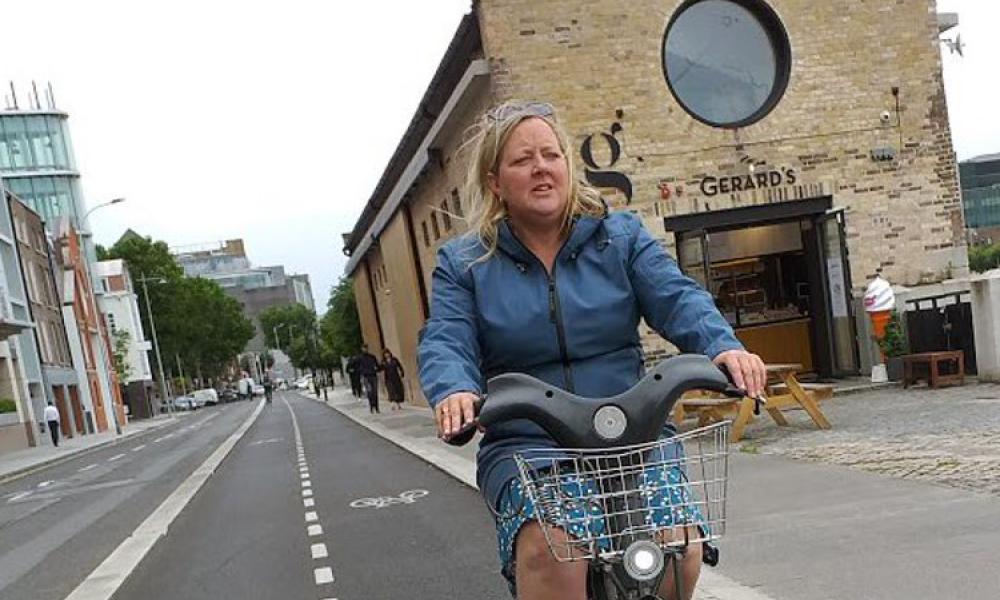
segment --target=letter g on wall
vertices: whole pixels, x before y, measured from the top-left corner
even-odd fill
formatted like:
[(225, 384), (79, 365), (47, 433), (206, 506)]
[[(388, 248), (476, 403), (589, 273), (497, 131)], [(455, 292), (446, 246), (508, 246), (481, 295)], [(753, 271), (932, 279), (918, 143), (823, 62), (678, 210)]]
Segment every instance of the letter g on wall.
[(594, 135), (588, 135), (584, 140), (580, 148), (581, 157), (586, 165), (585, 174), (588, 183), (599, 188), (610, 188), (619, 190), (626, 196), (626, 205), (631, 203), (633, 192), (632, 182), (624, 173), (611, 170), (621, 157), (621, 146), (615, 135), (623, 129), (619, 122), (613, 122), (609, 133), (603, 132), (598, 135), (608, 146), (610, 153), (608, 164), (604, 166), (598, 165), (593, 156)]

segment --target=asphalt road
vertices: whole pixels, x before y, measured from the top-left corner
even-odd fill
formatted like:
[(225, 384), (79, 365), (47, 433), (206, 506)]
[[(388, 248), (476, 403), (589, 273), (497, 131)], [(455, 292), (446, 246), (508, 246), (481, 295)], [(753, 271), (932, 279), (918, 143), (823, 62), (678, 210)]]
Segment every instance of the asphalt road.
[(248, 417), (253, 406), (250, 402), (203, 409), (180, 416), (177, 422), (105, 447), (0, 486), (0, 599), (56, 600), (64, 598), (109, 554), (227, 437)]
[(416, 457), (365, 430), (321, 404), (290, 393), (278, 394), (245, 436), (116, 595), (115, 599), (296, 599), (381, 600), (419, 598), (507, 599), (509, 595), (497, 571), (494, 528), (477, 493)]

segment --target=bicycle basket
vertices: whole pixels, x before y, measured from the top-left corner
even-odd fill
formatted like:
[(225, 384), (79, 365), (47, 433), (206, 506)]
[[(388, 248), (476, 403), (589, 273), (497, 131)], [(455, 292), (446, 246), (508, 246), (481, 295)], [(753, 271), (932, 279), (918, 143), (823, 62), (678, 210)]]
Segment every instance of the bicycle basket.
[(724, 534), (728, 464), (729, 422), (722, 422), (676, 436), (638, 445), (606, 449), (536, 449), (514, 454), (520, 480), (553, 555), (560, 561), (611, 559), (620, 555), (636, 539), (652, 539), (666, 550), (720, 538)]

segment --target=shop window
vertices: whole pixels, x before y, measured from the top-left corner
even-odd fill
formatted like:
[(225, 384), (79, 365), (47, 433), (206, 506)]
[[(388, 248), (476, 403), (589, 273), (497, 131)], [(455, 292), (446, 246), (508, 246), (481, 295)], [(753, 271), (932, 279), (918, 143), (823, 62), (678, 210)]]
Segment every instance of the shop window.
[(461, 204), (459, 193), (457, 189), (453, 189), (451, 193), (452, 209), (455, 215), (459, 217), (464, 217), (464, 215)]
[(447, 200), (441, 201), (441, 215), (443, 224), (445, 231), (450, 231), (452, 226)]
[(423, 240), (426, 248), (430, 246), (430, 241), (428, 229), (426, 221), (422, 221), (421, 224)]
[(441, 234), (439, 226), (437, 219), (437, 214), (433, 213), (431, 216), (431, 220), (432, 228), (434, 236), (434, 240), (437, 241), (441, 238)]
[(711, 126), (727, 128), (743, 127), (764, 118), (778, 103), (788, 83), (791, 63), (791, 50), (787, 33), (775, 12), (762, 0), (688, 0), (675, 12), (668, 25), (663, 40), (662, 65), (669, 88), (680, 105), (696, 119)]

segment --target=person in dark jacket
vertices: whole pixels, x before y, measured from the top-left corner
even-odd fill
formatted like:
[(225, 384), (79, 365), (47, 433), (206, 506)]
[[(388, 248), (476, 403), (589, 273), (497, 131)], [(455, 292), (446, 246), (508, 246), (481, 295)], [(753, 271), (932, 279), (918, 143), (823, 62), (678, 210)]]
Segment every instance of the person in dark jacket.
[(360, 399), (363, 395), (363, 391), (360, 372), (358, 368), (358, 356), (352, 356), (347, 362), (346, 368), (354, 397)]
[(367, 345), (363, 345), (360, 353), (358, 357), (358, 368), (369, 403), (370, 413), (374, 414), (379, 413), (378, 384), (377, 374), (381, 367), (376, 357), (369, 352)]
[(383, 359), (381, 366), (384, 376), (388, 399), (392, 410), (401, 409), (404, 401), (404, 393), (403, 378), (405, 375), (404, 370), (400, 362), (392, 353), (388, 348), (383, 350)]
[[(422, 388), (435, 412), (440, 437), (449, 438), (474, 419), (474, 404), (488, 378), (507, 372), (523, 372), (581, 396), (606, 397), (623, 393), (643, 375), (643, 356), (638, 329), (640, 320), (684, 351), (701, 353), (729, 369), (736, 384), (752, 396), (762, 393), (767, 372), (760, 358), (744, 349), (706, 291), (683, 273), (632, 212), (610, 213), (596, 190), (576, 180), (567, 138), (549, 104), (509, 102), (493, 109), (481, 117), (469, 164), (465, 198), (471, 209), (470, 232), (441, 246), (433, 276), (430, 314), (420, 338), (419, 359)], [(544, 431), (530, 421), (515, 421), (491, 427), (482, 439), (477, 460), (477, 483), (496, 514), (501, 571), (520, 600), (585, 598), (587, 565), (583, 562), (559, 563), (550, 553), (542, 530), (533, 517), (533, 506), (525, 505), (512, 456), (515, 452), (556, 444)], [(683, 561), (686, 598), (691, 596), (700, 570), (701, 544), (692, 544)], [(667, 515), (660, 527), (682, 526), (693, 531), (699, 520)], [(663, 598), (675, 598), (670, 569), (659, 590)]]

